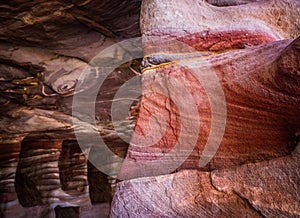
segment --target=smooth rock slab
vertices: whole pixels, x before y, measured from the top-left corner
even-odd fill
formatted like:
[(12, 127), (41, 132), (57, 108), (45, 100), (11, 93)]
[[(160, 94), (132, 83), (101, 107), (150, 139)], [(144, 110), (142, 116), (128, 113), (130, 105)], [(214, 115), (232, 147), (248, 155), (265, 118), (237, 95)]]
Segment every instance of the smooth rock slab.
[(260, 215), (245, 201), (233, 193), (224, 193), (217, 190), (212, 186), (209, 172), (198, 172), (194, 170), (186, 170), (170, 175), (136, 179), (119, 183), (117, 187), (115, 196), (112, 204), (111, 217), (135, 217), (184, 217), (260, 217)]
[(300, 164), (299, 158), (300, 154), (300, 146), (298, 145), (293, 153), (288, 156), (264, 162), (244, 165), (235, 169), (223, 170), (212, 172), (212, 178), (213, 184), (218, 190), (228, 192), (233, 192), (248, 200), (253, 207), (266, 217), (300, 217), (300, 174), (299, 170)]
[(121, 182), (118, 184), (112, 204), (111, 217), (300, 217), (299, 188), (300, 181), (299, 166), (300, 146), (298, 145), (294, 152), (288, 156), (258, 163), (243, 165), (233, 169), (208, 172), (202, 172), (194, 170), (184, 170), (170, 175), (142, 178)]

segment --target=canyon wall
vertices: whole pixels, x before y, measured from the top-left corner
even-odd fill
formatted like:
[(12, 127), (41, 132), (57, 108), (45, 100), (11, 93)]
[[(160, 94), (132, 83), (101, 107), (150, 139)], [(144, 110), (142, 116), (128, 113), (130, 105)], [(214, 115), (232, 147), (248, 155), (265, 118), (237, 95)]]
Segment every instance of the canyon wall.
[[(0, 167), (0, 217), (7, 217), (296, 217), (300, 216), (299, 192), (300, 82), (300, 17), (300, 2), (296, 0), (225, 0), (215, 1), (186, 0), (84, 1), (80, 0), (48, 1), (38, 0), (30, 1), (14, 0), (0, 3)], [(122, 114), (126, 120), (113, 119)], [(127, 81), (134, 83), (125, 87)], [(99, 145), (98, 137), (104, 142)], [(112, 71), (106, 75), (105, 69)], [(112, 68), (115, 60), (118, 65)]]

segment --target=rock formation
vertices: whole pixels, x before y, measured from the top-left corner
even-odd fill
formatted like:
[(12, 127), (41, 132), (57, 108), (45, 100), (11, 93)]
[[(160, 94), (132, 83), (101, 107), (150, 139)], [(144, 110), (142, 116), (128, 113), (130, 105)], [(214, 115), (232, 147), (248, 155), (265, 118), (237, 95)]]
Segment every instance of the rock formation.
[[(79, 0), (21, 1), (0, 2), (0, 167), (0, 217), (232, 217), (300, 217), (299, 193), (300, 79), (300, 17), (300, 5), (298, 0), (191, 0), (83, 1)], [(135, 83), (130, 89), (135, 96), (141, 83), (141, 96), (134, 99), (120, 93), (128, 80)], [(129, 60), (112, 69), (99, 88), (95, 88), (104, 76), (103, 69), (110, 69), (110, 64), (124, 59)], [(84, 98), (80, 103), (76, 102), (76, 95), (84, 93), (95, 94), (94, 102)], [(128, 44), (109, 50), (115, 44), (132, 38)], [(106, 148), (99, 146), (95, 133), (103, 139)], [(126, 121), (114, 119), (113, 114), (125, 115)], [(130, 104), (126, 112), (122, 103), (129, 100)], [(95, 114), (79, 113), (95, 108)], [(85, 86), (80, 86), (83, 82), (82, 75), (87, 75)], [(101, 57), (96, 55), (105, 51)], [(108, 157), (107, 150), (113, 154)]]
[[(203, 2), (193, 1), (143, 1), (141, 13), (141, 29), (144, 39), (143, 44), (146, 57), (143, 62), (143, 93), (136, 125), (126, 157), (119, 175), (122, 179), (130, 179), (118, 184), (111, 211), (111, 217), (296, 217), (300, 215), (298, 210), (299, 204), (299, 174), (293, 171), (298, 165), (296, 158), (299, 149), (295, 148), (299, 140), (297, 133), (300, 127), (299, 64), (299, 19), (296, 15), (299, 11), (299, 1), (265, 1), (232, 7), (218, 8)], [(291, 4), (296, 5), (293, 9), (287, 6)], [(224, 133), (220, 140), (218, 133)], [(198, 169), (201, 171), (187, 170), (182, 169)], [(222, 89), (221, 93), (218, 89), (219, 84)]]
[[(73, 131), (72, 115), (72, 97), (78, 78), (89, 62), (99, 51), (123, 39), (140, 35), (139, 22), (140, 1), (113, 1), (12, 1), (1, 4), (0, 32), (1, 46), (0, 63), (1, 91), (0, 99), (1, 105), (1, 172), (0, 180), (1, 194), (1, 217), (28, 217), (32, 216), (43, 217), (62, 217), (71, 216), (92, 217), (107, 216), (115, 181), (102, 173), (87, 161), (89, 150), (94, 150), (93, 145), (89, 145), (84, 151), (80, 149)], [(97, 108), (97, 121), (102, 136), (115, 152), (124, 156), (128, 145), (120, 139), (110, 124), (110, 110), (111, 100), (120, 86), (136, 73), (129, 69), (130, 63), (125, 66), (121, 66), (112, 73), (103, 85)]]
[(299, 203), (299, 144), (292, 154), (284, 157), (275, 158), (270, 161), (264, 161), (256, 163), (247, 164), (233, 168), (208, 172), (192, 170), (183, 170), (173, 174), (161, 176), (135, 179), (119, 183), (117, 188), (116, 193), (112, 206), (111, 217), (221, 217), (299, 217)]
[[(147, 169), (152, 170), (159, 166), (149, 160), (158, 159), (179, 144), (182, 155), (194, 150), (181, 167), (197, 169), (200, 156), (203, 160), (213, 155), (213, 159), (202, 169), (211, 170), (239, 165), (249, 162), (261, 161), (288, 154), (294, 149), (296, 140), (296, 130), (300, 128), (299, 105), (299, 78), (297, 71), (299, 60), (299, 46), (300, 40), (296, 39), (293, 43), (289, 40), (269, 43), (240, 51), (232, 51), (208, 57), (204, 62), (202, 57), (173, 63), (144, 72), (143, 83), (144, 94), (142, 98), (139, 115), (127, 157), (123, 165), (123, 173), (125, 177), (130, 178), (130, 174), (137, 170), (133, 176), (147, 176)], [(226, 128), (216, 154), (212, 152), (207, 152), (206, 147), (211, 146), (211, 139), (215, 145), (219, 142), (216, 135), (210, 136), (215, 131), (222, 131), (224, 120), (220, 110), (213, 111), (213, 103), (222, 108), (222, 99), (217, 97), (218, 91), (213, 88), (218, 85), (214, 80), (211, 84), (205, 84), (210, 77), (203, 77), (204, 73), (216, 73), (223, 89), (227, 108)], [(182, 107), (176, 103), (188, 98), (182, 90), (178, 91), (178, 84), (172, 81), (177, 80), (189, 93), (193, 93), (189, 102), (184, 104), (199, 110), (196, 112)], [(175, 160), (181, 161), (176, 152), (165, 155), (164, 168), (171, 168)], [(151, 123), (151, 117), (158, 114), (167, 122), (166, 127), (158, 121)], [(168, 86), (168, 96), (152, 94), (163, 89)], [(198, 70), (193, 74), (184, 66), (196, 66)], [(159, 139), (151, 146), (144, 146), (154, 139)], [(199, 127), (195, 124), (195, 120), (200, 123)], [(161, 132), (165, 133), (163, 137), (159, 137)], [(156, 130), (148, 134), (151, 128)], [(199, 115), (199, 120), (196, 120), (195, 115)], [(198, 131), (195, 138), (195, 127)], [(209, 88), (211, 93), (205, 94)], [(167, 101), (166, 98), (170, 98), (172, 102)], [(156, 163), (161, 164), (158, 160)]]

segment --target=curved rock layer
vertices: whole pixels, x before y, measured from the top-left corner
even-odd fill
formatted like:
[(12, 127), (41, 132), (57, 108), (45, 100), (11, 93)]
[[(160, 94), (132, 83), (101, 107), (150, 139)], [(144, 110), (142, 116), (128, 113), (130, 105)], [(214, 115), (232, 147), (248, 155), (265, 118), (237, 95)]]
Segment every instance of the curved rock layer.
[(299, 36), (299, 18), (298, 14), (300, 13), (299, 1), (295, 0), (290, 0), (278, 1), (274, 0), (260, 1), (253, 3), (239, 5), (237, 0), (238, 5), (229, 7), (215, 7), (203, 1), (196, 0), (190, 1), (183, 0), (175, 1), (144, 0), (142, 4), (141, 13), (141, 31), (144, 38), (144, 50), (146, 55), (168, 51), (169, 53), (180, 52), (177, 46), (173, 46), (160, 39), (169, 39), (179, 41), (199, 51), (217, 51), (234, 48), (242, 48), (282, 39), (295, 38)]
[(9, 43), (32, 47), (46, 48), (58, 54), (74, 57), (89, 61), (99, 52), (99, 48), (105, 48), (123, 39), (140, 35), (139, 26), (139, 17), (141, 0), (133, 1), (92, 1), (70, 0), (58, 1), (54, 0), (48, 1), (42, 1), (38, 0), (34, 1), (17, 1), (2, 2), (0, 5), (0, 40)]
[[(141, 1), (84, 1), (78, 0), (66, 1), (16, 1), (5, 2), (1, 4), (1, 30), (0, 39), (5, 41), (22, 44), (37, 45), (50, 48), (57, 47), (73, 47), (87, 45), (100, 40), (105, 40), (104, 36), (112, 38), (117, 37), (130, 37), (140, 35), (139, 30), (139, 14)], [(81, 40), (83, 36), (85, 40)]]
[(208, 172), (204, 172), (193, 170), (185, 170), (169, 175), (135, 179), (122, 182), (118, 184), (115, 197), (112, 204), (111, 217), (217, 217), (296, 217), (300, 216), (299, 187), (300, 178), (299, 171), (299, 150), (300, 146), (299, 144), (292, 154), (285, 157), (277, 158), (270, 161), (264, 161), (253, 164), (247, 164), (231, 169)]
[[(119, 174), (120, 178), (130, 180), (118, 184), (111, 212), (112, 217), (156, 217), (276, 217), (280, 216), (289, 217), (299, 216), (299, 198), (298, 194), (299, 173), (295, 172), (299, 163), (296, 159), (298, 148), (291, 154), (299, 140), (297, 133), (300, 127), (299, 64), (299, 17), (299, 6), (297, 1), (263, 1), (236, 6), (232, 7), (216, 8), (206, 3), (197, 1), (180, 1), (180, 4), (169, 1), (143, 1), (141, 15), (144, 52), (147, 56), (143, 61), (143, 94), (140, 104), (140, 110), (134, 132), (125, 161)], [(192, 168), (212, 172), (183, 171)], [(180, 171), (174, 174), (158, 177), (154, 176), (175, 172)], [(216, 87), (221, 86), (221, 93)], [(138, 177), (149, 177), (134, 179)]]
[(21, 148), (20, 140), (22, 140), (22, 137), (16, 138), (18, 137), (13, 137), (15, 138), (5, 138), (7, 139), (1, 141), (1, 175), (0, 185), (1, 191), (1, 196), (0, 200), (1, 204), (4, 204), (11, 201), (13, 201), (18, 198), (17, 197), (15, 190), (14, 185), (16, 170), (18, 162), (19, 155)]
[[(76, 141), (68, 140), (64, 141), (60, 140), (45, 140), (26, 137), (19, 146), (20, 150), (14, 152), (16, 157), (12, 156), (13, 152), (10, 151), (10, 155), (1, 166), (5, 167), (1, 172), (1, 213), (6, 217), (18, 217), (19, 213), (26, 217), (31, 215), (53, 217), (63, 217), (67, 214), (72, 214), (76, 217), (97, 216), (107, 216), (109, 212), (109, 206), (112, 196), (112, 190), (115, 181), (111, 181), (97, 169), (91, 169), (91, 166), (88, 167), (87, 160), (78, 145)], [(108, 192), (104, 193), (102, 189), (97, 189), (98, 186), (107, 188)], [(13, 148), (18, 147), (13, 144), (8, 144)], [(95, 196), (99, 196), (95, 200)], [(88, 155), (88, 150), (85, 154)]]
[[(297, 141), (296, 132), (300, 127), (299, 64), (299, 48), (300, 38), (292, 42), (289, 40), (270, 43), (240, 51), (231, 51), (206, 58), (197, 58), (171, 63), (149, 70), (145, 69), (143, 76), (143, 94), (138, 119), (125, 162), (122, 167), (121, 176), (128, 178), (143, 176), (159, 175), (161, 171), (156, 168), (172, 169), (173, 163), (181, 161), (178, 152), (169, 155), (168, 152), (176, 149), (175, 145), (180, 144), (182, 155), (190, 152), (189, 158), (182, 164), (181, 168), (200, 168), (208, 170), (237, 166), (245, 163), (265, 160), (289, 154), (294, 148)], [(218, 141), (217, 135), (212, 135), (214, 131), (222, 133), (224, 127), (224, 136)], [(153, 121), (153, 116), (159, 116), (167, 122), (163, 126), (160, 120)], [(224, 95), (226, 101), (226, 111), (217, 110), (225, 104), (220, 94)], [(217, 74), (216, 80), (212, 82), (212, 77), (205, 77), (204, 74)], [(190, 98), (184, 91), (191, 94), (191, 98), (182, 106), (177, 103)], [(212, 158), (211, 162), (201, 166), (203, 160)], [(219, 84), (224, 92), (219, 92), (215, 89)], [(182, 85), (182, 89), (178, 92), (178, 84)], [(187, 108), (195, 108), (195, 110), (187, 110)], [(167, 92), (162, 92), (167, 86)], [(198, 131), (197, 130), (199, 120), (200, 124)], [(153, 175), (153, 169), (157, 169)], [(160, 157), (163, 162), (159, 161)]]
[[(32, 213), (36, 214), (53, 216), (57, 213), (63, 213), (64, 209), (53, 210), (55, 206), (68, 207), (80, 207), (79, 212), (80, 216), (87, 216), (95, 214), (100, 214), (107, 216), (110, 201), (115, 181), (109, 178), (94, 167), (87, 167), (87, 162), (83, 154), (77, 144), (73, 129), (72, 116), (72, 101), (75, 83), (83, 68), (88, 67), (86, 62), (70, 57), (56, 57), (52, 52), (35, 48), (13, 46), (5, 44), (2, 51), (3, 68), (1, 101), (1, 145), (3, 149), (1, 153), (1, 168), (6, 170), (1, 171), (1, 212), (6, 217), (14, 217), (21, 213), (28, 217)], [(108, 77), (98, 95), (96, 114), (97, 125), (100, 133), (105, 141), (117, 154), (124, 157), (128, 144), (120, 139), (111, 122), (110, 109), (114, 95), (118, 88), (135, 73), (126, 65), (117, 69)], [(57, 148), (51, 149), (51, 141), (60, 141)], [(131, 127), (122, 125), (120, 129), (126, 134)], [(129, 119), (132, 126), (135, 115), (131, 112)], [(25, 136), (30, 142), (20, 144)], [(93, 142), (85, 147), (88, 149), (93, 146)], [(103, 194), (103, 189), (98, 189), (103, 186), (107, 192)], [(83, 126), (79, 131), (86, 131)], [(14, 75), (15, 70), (20, 73)]]
[[(25, 217), (63, 217), (67, 216), (78, 217), (107, 216), (115, 181), (100, 172), (86, 160), (90, 148), (93, 152), (93, 143), (87, 146), (83, 153), (77, 144), (72, 121), (72, 105), (74, 90), (77, 84), (79, 77), (84, 70), (91, 70), (92, 77), (99, 73), (89, 69), (89, 61), (105, 48), (123, 39), (140, 35), (139, 24), (139, 17), (141, 1), (57, 1), (12, 1), (0, 3), (0, 114), (1, 123), (0, 127), (1, 165), (0, 181), (1, 217), (17, 217), (21, 214)], [(128, 144), (121, 139), (113, 128), (110, 112), (113, 97), (121, 85), (139, 71), (136, 64), (127, 63), (111, 73), (99, 91), (97, 99), (96, 114), (97, 128), (107, 144), (120, 156), (125, 155)], [(128, 55), (124, 49), (119, 51), (119, 56)], [(119, 128), (127, 132), (129, 127), (123, 125)], [(85, 127), (79, 127), (81, 131), (85, 132)], [(130, 120), (134, 120), (134, 115), (130, 115)], [(103, 189), (108, 190), (104, 194)]]
[(59, 170), (57, 165), (61, 147), (61, 142), (50, 141), (44, 142), (41, 141), (37, 142), (32, 141), (28, 143), (24, 141), (22, 147), (19, 158), (19, 161), (16, 173), (15, 186), (16, 191), (20, 204), (25, 207), (32, 207), (40, 204), (44, 204), (50, 199), (55, 201), (58, 196), (54, 193), (60, 191)]
[[(114, 217), (299, 217), (299, 174), (298, 147), (300, 123), (299, 110), (299, 16), (300, 8), (298, 0), (182, 0), (90, 1), (75, 0), (51, 1), (38, 0), (28, 1), (14, 0), (0, 3), (0, 206), (0, 217), (106, 217), (110, 214)], [(113, 120), (111, 107), (114, 103), (129, 100), (125, 97), (115, 98), (116, 93), (123, 88), (124, 83), (135, 77), (142, 82), (143, 91), (141, 99), (133, 99), (125, 121)], [(75, 90), (84, 71), (87, 76), (88, 84), (76, 93), (83, 93), (87, 90), (96, 95), (96, 102), (84, 98), (79, 104), (73, 102)], [(142, 42), (138, 38), (132, 46), (137, 49), (133, 51), (125, 46), (105, 53), (104, 57), (93, 58), (110, 45), (142, 34)], [(113, 61), (118, 61), (138, 55), (144, 59), (137, 59), (124, 63), (113, 70), (106, 78), (99, 90), (94, 89), (104, 75), (103, 68)], [(151, 176), (122, 182), (106, 175), (97, 168), (103, 165), (109, 168), (109, 173), (123, 179)], [(86, 113), (73, 113), (78, 109), (95, 108), (95, 123)], [(105, 149), (98, 144), (94, 133), (100, 134), (105, 143)], [(75, 132), (85, 137), (77, 143)], [(119, 173), (120, 160), (126, 156), (125, 160)], [(104, 149), (112, 151), (112, 156), (107, 156)], [(123, 113), (121, 105), (114, 113)], [(108, 211), (113, 197), (112, 210)], [(135, 125), (134, 133), (131, 139), (132, 129)], [(144, 47), (144, 54), (138, 51)]]
[[(82, 150), (78, 145), (77, 141), (73, 141), (64, 141), (62, 144), (62, 148), (59, 159), (58, 163), (60, 179), (62, 188), (65, 191), (73, 193), (86, 193), (88, 188), (87, 173), (87, 160), (85, 155)], [(89, 151), (84, 151), (87, 152)]]

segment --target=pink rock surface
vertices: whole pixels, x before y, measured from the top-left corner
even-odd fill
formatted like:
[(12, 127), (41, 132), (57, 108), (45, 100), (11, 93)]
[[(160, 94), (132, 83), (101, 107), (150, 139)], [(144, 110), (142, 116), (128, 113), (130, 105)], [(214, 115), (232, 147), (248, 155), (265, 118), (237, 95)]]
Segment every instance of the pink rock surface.
[(299, 206), (299, 190), (300, 186), (299, 163), (299, 151), (300, 145), (298, 145), (294, 152), (288, 156), (258, 163), (244, 165), (231, 169), (208, 172), (202, 172), (194, 170), (185, 170), (169, 175), (135, 179), (119, 183), (112, 204), (111, 217), (210, 217), (297, 217), (300, 215)]
[(154, 36), (171, 39), (175, 39), (185, 43), (200, 51), (205, 50), (222, 50), (230, 48), (241, 48), (245, 47), (282, 39), (295, 38), (299, 35), (299, 2), (296, 0), (288, 0), (278, 1), (274, 0), (260, 1), (239, 5), (238, 1), (234, 2), (238, 5), (227, 7), (216, 7), (204, 1), (195, 0), (191, 1), (186, 0), (174, 1), (145, 0), (142, 4), (141, 15), (141, 31), (144, 38), (144, 45), (145, 53), (149, 55), (160, 51), (164, 44), (157, 43), (153, 38)]
[[(175, 171), (177, 162), (182, 162), (176, 167), (187, 168), (218, 169), (240, 165), (247, 162), (255, 162), (289, 154), (296, 144), (296, 131), (300, 126), (300, 119), (299, 112), (300, 106), (299, 85), (299, 38), (294, 41), (280, 41), (238, 51), (232, 51), (209, 57), (204, 60), (200, 58), (175, 62), (145, 71), (143, 77), (143, 95), (136, 126), (127, 155), (120, 174), (124, 178), (131, 178), (164, 174)], [(209, 77), (199, 77), (204, 80), (200, 81), (198, 75), (217, 74), (217, 81), (211, 81)], [(197, 71), (192, 74), (191, 70), (182, 66), (196, 66)], [(221, 133), (225, 127), (223, 138), (217, 138), (214, 132)], [(200, 164), (206, 159), (212, 158), (206, 166)], [(226, 103), (226, 111), (222, 114), (218, 108), (224, 107)], [(215, 89), (219, 84), (222, 88), (223, 93)], [(179, 148), (174, 147), (179, 143)]]

